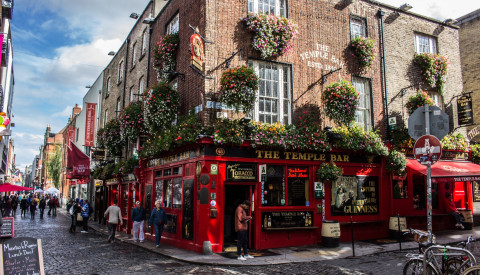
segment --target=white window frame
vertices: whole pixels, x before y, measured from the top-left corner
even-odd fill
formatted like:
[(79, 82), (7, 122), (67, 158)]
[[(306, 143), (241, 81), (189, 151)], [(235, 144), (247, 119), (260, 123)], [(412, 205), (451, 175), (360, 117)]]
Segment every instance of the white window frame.
[[(350, 19), (350, 29), (351, 39), (358, 37), (367, 37), (367, 24), (366, 19), (358, 16), (351, 16)], [(360, 29), (360, 32), (358, 32), (357, 33), (356, 28)]]
[(130, 101), (129, 99), (130, 103), (134, 101), (134, 96), (135, 92), (134, 87), (133, 85), (130, 89)]
[(124, 62), (123, 60), (119, 63), (118, 70), (118, 83), (121, 83), (123, 79), (124, 69)]
[[(260, 79), (259, 90), (257, 93), (252, 116), (256, 122), (257, 121), (268, 122), (267, 116), (273, 117), (276, 114), (273, 112), (269, 112), (265, 110), (261, 111), (260, 104), (264, 98), (273, 100), (278, 99), (278, 103), (276, 115), (277, 117), (277, 121), (282, 124), (292, 124), (292, 97), (293, 93), (292, 89), (291, 70), (291, 66), (279, 63), (258, 61), (249, 61), (249, 66), (253, 67)], [(261, 91), (267, 87), (262, 84), (265, 79), (265, 75), (262, 79), (261, 68), (265, 66), (275, 67), (278, 74), (276, 79), (272, 77), (269, 82), (264, 85), (271, 85), (271, 97)], [(273, 96), (275, 82), (277, 86), (277, 97)], [(270, 120), (269, 124), (276, 122), (276, 121)], [(261, 120), (261, 115), (264, 115), (263, 120)], [(272, 105), (269, 109), (272, 110)]]
[(108, 77), (107, 80), (107, 85), (106, 83), (107, 88), (106, 97), (108, 97), (110, 93), (111, 87), (111, 77)]
[(144, 76), (141, 76), (139, 80), (139, 94), (143, 95), (145, 87)]
[[(366, 78), (358, 77), (352, 77), (352, 84), (356, 89), (360, 96), (359, 104), (356, 111), (355, 118), (355, 122), (359, 125), (365, 130), (372, 130), (372, 106), (371, 97), (372, 99), (371, 83), (370, 79)], [(358, 116), (361, 112), (363, 118), (361, 122)]]
[(116, 118), (118, 118), (120, 114), (121, 106), (121, 101), (120, 97), (117, 98), (116, 111)]
[[(272, 0), (275, 2), (275, 6), (270, 5), (271, 0), (248, 0), (248, 12), (250, 13), (252, 12), (256, 14), (261, 13), (265, 13), (269, 14), (271, 13), (275, 14), (277, 16), (287, 17), (287, 0)], [(265, 7), (266, 3), (267, 7), (271, 7), (267, 12), (260, 10)], [(273, 8), (273, 12), (272, 13), (272, 8)]]
[(147, 48), (147, 38), (148, 40), (147, 33), (147, 29), (145, 29), (143, 33), (142, 40), (142, 56), (146, 54)]
[[(437, 41), (435, 37), (417, 33), (416, 32), (414, 38), (415, 48), (415, 52), (419, 54), (420, 53), (424, 53), (437, 54)], [(428, 42), (424, 44), (421, 43), (424, 42)]]
[(136, 65), (137, 57), (137, 44), (136, 41), (133, 45), (132, 50), (132, 68)]
[(429, 94), (433, 101), (434, 101), (434, 105), (442, 109), (443, 109), (444, 105), (443, 104), (443, 96), (438, 92), (430, 91)]
[(167, 25), (166, 32), (168, 34), (178, 33), (179, 31), (179, 13), (177, 13)]
[(103, 123), (103, 127), (104, 129), (108, 120), (108, 109), (106, 109), (105, 112), (105, 117)]

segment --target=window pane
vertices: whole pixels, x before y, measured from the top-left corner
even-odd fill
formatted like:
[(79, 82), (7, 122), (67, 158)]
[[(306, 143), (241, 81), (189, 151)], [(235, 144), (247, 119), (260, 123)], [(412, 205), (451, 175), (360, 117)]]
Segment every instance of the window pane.
[[(160, 200), (158, 201), (163, 202), (163, 180), (158, 180), (159, 181), (156, 181), (155, 201)], [(160, 172), (161, 174), (161, 171), (157, 171), (157, 173)]]
[(307, 167), (287, 167), (287, 177), (288, 187), (287, 191), (288, 197), (288, 206), (305, 206), (307, 201), (309, 201), (309, 188), (308, 190), (309, 182), (309, 175)]
[(277, 102), (278, 101), (274, 100), (270, 103), (272, 103), (272, 112), (274, 113), (278, 113)]
[(166, 207), (172, 207), (172, 180), (170, 179), (164, 181), (164, 187), (163, 185), (164, 191), (164, 201), (163, 206)]
[(278, 115), (272, 115), (272, 123), (276, 123), (278, 120)]
[(260, 96), (264, 96), (265, 94), (265, 89), (266, 89), (265, 85), (265, 81), (260, 81), (260, 88), (259, 90)]
[(265, 100), (265, 112), (270, 112), (272, 111), (271, 106), (271, 101), (269, 100)]
[(284, 184), (284, 167), (280, 166), (268, 165), (267, 167), (267, 171), (262, 198), (262, 205), (267, 206), (284, 206), (285, 204), (284, 197), (285, 193)]
[(268, 81), (266, 83), (266, 90), (265, 95), (269, 97), (272, 95), (271, 87), (271, 83), (272, 82)]
[(173, 208), (181, 208), (182, 204), (182, 178), (174, 178), (173, 181)]
[(285, 17), (286, 17), (285, 1), (287, 0), (280, 0), (280, 16)]
[(265, 122), (265, 116), (262, 114), (260, 114), (259, 117), (259, 121), (261, 122)]
[(171, 169), (166, 169), (165, 171), (164, 169), (164, 173), (163, 176), (170, 176), (171, 174)]
[(173, 168), (173, 175), (181, 175), (182, 171), (182, 167), (177, 167)]
[(270, 115), (266, 115), (266, 121), (264, 122), (268, 123), (272, 123), (271, 116)]
[(249, 12), (254, 12), (254, 0), (249, 0), (248, 3), (248, 12), (251, 13)]
[(264, 112), (265, 108), (264, 107), (264, 103), (265, 105), (264, 99), (260, 99), (259, 102), (259, 110), (260, 112)]

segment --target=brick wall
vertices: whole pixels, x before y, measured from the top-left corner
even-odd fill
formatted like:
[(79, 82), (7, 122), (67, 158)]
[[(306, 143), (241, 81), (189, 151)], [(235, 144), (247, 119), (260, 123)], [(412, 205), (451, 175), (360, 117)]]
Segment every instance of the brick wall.
[[(480, 23), (480, 16), (461, 24), (460, 27), (460, 50), (462, 63), (463, 83), (465, 91), (473, 91), (472, 99), (474, 114), (474, 124), (480, 124), (480, 39), (479, 35)], [(475, 141), (480, 142), (480, 134), (474, 138)]]

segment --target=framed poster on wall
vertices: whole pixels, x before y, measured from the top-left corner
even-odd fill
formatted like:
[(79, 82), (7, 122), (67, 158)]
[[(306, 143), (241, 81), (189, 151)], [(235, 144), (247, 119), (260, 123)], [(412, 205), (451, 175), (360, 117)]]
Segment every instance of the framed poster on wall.
[(378, 190), (378, 177), (374, 176), (341, 176), (338, 180), (332, 183), (331, 194), (331, 216), (370, 215), (375, 215), (379, 213)]

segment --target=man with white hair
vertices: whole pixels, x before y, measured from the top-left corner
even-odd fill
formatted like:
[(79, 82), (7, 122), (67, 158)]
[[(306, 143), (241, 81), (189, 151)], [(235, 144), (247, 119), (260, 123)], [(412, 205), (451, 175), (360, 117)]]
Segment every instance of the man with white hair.
[(161, 235), (162, 235), (165, 223), (167, 223), (167, 219), (166, 212), (161, 207), (161, 202), (162, 201), (158, 200), (155, 202), (155, 206), (153, 209), (149, 220), (149, 224), (150, 226), (154, 225), (156, 241), (155, 242), (157, 248), (159, 247), (160, 243)]

